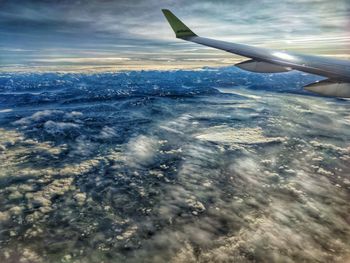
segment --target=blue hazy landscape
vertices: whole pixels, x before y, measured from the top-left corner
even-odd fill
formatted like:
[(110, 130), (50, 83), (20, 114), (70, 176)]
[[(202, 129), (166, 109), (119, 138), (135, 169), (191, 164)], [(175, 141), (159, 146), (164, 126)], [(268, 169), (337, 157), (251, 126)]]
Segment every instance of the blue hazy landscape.
[(0, 73), (0, 262), (245, 262), (348, 262), (350, 253), (350, 143), (350, 101), (315, 96), (303, 91), (302, 86), (320, 78), (297, 72), (273, 75), (248, 73), (234, 67), (198, 69), (197, 70), (143, 71), (86, 74), (42, 73)]

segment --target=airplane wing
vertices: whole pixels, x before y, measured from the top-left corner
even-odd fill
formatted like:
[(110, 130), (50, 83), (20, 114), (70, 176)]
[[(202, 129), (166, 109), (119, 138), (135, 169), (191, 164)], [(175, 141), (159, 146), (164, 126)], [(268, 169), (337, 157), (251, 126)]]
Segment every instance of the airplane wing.
[(304, 87), (308, 91), (327, 96), (350, 98), (350, 61), (324, 57), (298, 54), (290, 52), (281, 51), (228, 42), (201, 37), (197, 35), (181, 21), (169, 10), (163, 9), (162, 11), (175, 33), (177, 38), (207, 46), (222, 50), (251, 59), (235, 65), (242, 69), (254, 72), (265, 73), (273, 73), (286, 72), (292, 70), (297, 70), (326, 77), (327, 79), (314, 83)]

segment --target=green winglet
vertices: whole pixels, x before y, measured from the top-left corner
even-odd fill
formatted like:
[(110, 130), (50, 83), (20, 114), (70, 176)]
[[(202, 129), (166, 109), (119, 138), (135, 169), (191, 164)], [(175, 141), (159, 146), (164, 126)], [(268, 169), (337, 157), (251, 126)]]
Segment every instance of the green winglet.
[(166, 9), (162, 9), (162, 11), (164, 15), (168, 21), (175, 33), (177, 38), (183, 38), (197, 36), (194, 32), (193, 32), (181, 21), (170, 11)]

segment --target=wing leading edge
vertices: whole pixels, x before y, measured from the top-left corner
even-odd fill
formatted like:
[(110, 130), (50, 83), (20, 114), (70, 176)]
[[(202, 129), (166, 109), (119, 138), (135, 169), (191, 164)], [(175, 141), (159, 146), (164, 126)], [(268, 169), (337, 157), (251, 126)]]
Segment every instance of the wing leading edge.
[(312, 92), (326, 96), (343, 97), (350, 98), (350, 61), (307, 55), (303, 55), (290, 52), (280, 51), (246, 45), (227, 42), (198, 36), (181, 21), (169, 10), (162, 10), (166, 18), (173, 29), (177, 38), (222, 50), (252, 59), (236, 65), (242, 69), (254, 72), (267, 73), (285, 72), (291, 70), (297, 70), (326, 77), (329, 79), (309, 85), (305, 89)]

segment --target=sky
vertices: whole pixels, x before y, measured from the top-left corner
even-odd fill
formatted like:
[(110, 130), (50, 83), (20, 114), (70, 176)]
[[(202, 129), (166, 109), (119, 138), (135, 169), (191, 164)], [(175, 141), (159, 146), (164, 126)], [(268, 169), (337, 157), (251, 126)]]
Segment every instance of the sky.
[(350, 59), (350, 0), (331, 1), (327, 0), (244, 0), (209, 0), (191, 1), (179, 0), (175, 1), (165, 0), (40, 0), (0, 0), (0, 71), (7, 71), (113, 71), (135, 69), (155, 69), (198, 68), (206, 66), (227, 66), (241, 61), (245, 58), (176, 39), (172, 31), (161, 12), (162, 7), (170, 9), (198, 35), (223, 40), (271, 48)]

